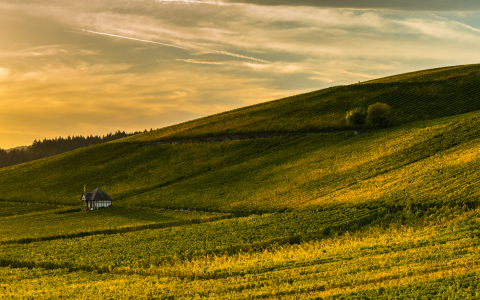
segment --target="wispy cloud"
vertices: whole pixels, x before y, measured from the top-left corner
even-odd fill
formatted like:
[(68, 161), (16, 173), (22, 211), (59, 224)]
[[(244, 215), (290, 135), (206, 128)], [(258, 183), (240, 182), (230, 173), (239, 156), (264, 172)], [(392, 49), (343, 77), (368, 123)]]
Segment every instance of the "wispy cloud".
[(230, 4), (222, 1), (214, 1), (190, 0), (155, 0), (155, 2), (161, 3), (172, 4), (170, 3), (181, 4), (205, 4), (216, 5), (223, 6), (228, 5)]
[(268, 63), (268, 61), (238, 54), (225, 51), (217, 50), (194, 49), (190, 49), (179, 46), (148, 40), (129, 37), (107, 33), (94, 31), (83, 29), (74, 29), (80, 31), (99, 35), (103, 35), (113, 37), (148, 43), (157, 44), (165, 46), (177, 48), (185, 50), (196, 51), (200, 50), (206, 53), (213, 53), (240, 58), (250, 60), (264, 63)]
[(269, 61), (264, 60), (246, 56), (237, 54), (224, 51), (212, 50), (210, 51), (213, 53), (215, 53), (229, 56), (251, 60), (264, 63), (269, 63)]
[[(243, 106), (287, 96), (296, 92), (292, 90), (278, 90), (267, 85), (261, 80), (253, 80), (222, 72), (200, 72), (203, 66), (194, 64), (190, 65), (173, 62), (147, 74), (138, 74), (122, 65), (117, 66), (80, 63), (70, 67), (59, 64), (56, 69), (40, 70), (33, 76), (8, 76), (4, 85), (0, 85), (0, 98), (2, 102), (0, 113), (0, 127), (5, 131), (0, 133), (0, 147), (7, 148), (25, 144), (31, 144), (34, 138), (52, 138), (56, 136), (100, 134), (118, 130), (133, 131), (146, 128), (156, 128)], [(21, 138), (3, 132), (21, 130), (27, 134)], [(98, 113), (102, 115), (100, 122)]]
[[(480, 13), (434, 13), (414, 10), (448, 4), (452, 7), (462, 2), (480, 6), (479, 0), (404, 0), (297, 0), (207, 0), (101, 0), (52, 0), (0, 1), (0, 17), (0, 28), (9, 28), (2, 32), (0, 51), (0, 128), (13, 131), (44, 132), (49, 136), (75, 134), (103, 134), (111, 129), (134, 130), (163, 126), (247, 105), (340, 84), (347, 84), (399, 73), (442, 66), (475, 63), (480, 55)], [(0, 135), (0, 147), (28, 144), (37, 136), (21, 141), (13, 135)], [(404, 11), (393, 11), (401, 5)]]
[(228, 62), (223, 61), (207, 59), (177, 59), (177, 61), (188, 62), (186, 63), (202, 64), (219, 65), (225, 64)]
[(480, 3), (476, 0), (419, 0), (404, 0), (400, 1), (396, 0), (365, 0), (361, 1), (355, 0), (298, 0), (294, 1), (288, 0), (225, 0), (225, 2), (234, 3), (240, 3), (253, 4), (265, 6), (300, 6), (342, 8), (380, 9), (411, 10), (438, 11), (465, 11), (480, 10)]
[(171, 47), (177, 48), (185, 50), (189, 50), (189, 49), (182, 47), (174, 45), (157, 42), (153, 41), (140, 39), (129, 37), (118, 35), (107, 33), (100, 32), (83, 29), (73, 29), (76, 30), (94, 34), (107, 36), (125, 39), (143, 42), (161, 45)]
[(88, 55), (95, 54), (95, 51), (78, 49), (74, 46), (70, 45), (46, 45), (48, 46), (29, 47), (29, 48), (12, 51), (0, 51), (0, 57), (31, 57), (52, 56), (63, 55), (61, 54), (68, 55), (83, 54)]

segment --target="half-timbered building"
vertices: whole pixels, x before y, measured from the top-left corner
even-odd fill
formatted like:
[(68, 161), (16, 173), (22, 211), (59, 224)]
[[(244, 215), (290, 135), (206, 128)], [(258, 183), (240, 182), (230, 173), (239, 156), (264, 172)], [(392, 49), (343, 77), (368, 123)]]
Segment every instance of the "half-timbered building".
[(103, 191), (99, 188), (98, 187), (91, 193), (84, 192), (81, 198), (81, 199), (84, 203), (85, 206), (91, 210), (97, 209), (99, 208), (112, 206), (112, 203), (113, 199)]

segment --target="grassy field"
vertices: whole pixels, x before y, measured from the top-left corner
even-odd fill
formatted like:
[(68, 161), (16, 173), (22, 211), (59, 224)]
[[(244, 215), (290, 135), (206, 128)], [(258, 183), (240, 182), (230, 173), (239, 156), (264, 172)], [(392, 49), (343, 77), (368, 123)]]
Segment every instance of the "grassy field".
[[(84, 299), (301, 299), (370, 299), (413, 298), (478, 299), (480, 195), (480, 106), (479, 65), (438, 69), (395, 76), (343, 87), (337, 87), (248, 107), (19, 165), (0, 169), (0, 298), (71, 298), (81, 294)], [(365, 107), (378, 101), (390, 104), (394, 112), (393, 126), (356, 136), (342, 123), (346, 111), (357, 106)], [(114, 198), (113, 207), (82, 213), (80, 198), (85, 183), (89, 191), (98, 186)], [(242, 139), (222, 142), (193, 141), (170, 145), (155, 145), (156, 141), (232, 134), (246, 135)], [(256, 133), (277, 133), (254, 138)]]

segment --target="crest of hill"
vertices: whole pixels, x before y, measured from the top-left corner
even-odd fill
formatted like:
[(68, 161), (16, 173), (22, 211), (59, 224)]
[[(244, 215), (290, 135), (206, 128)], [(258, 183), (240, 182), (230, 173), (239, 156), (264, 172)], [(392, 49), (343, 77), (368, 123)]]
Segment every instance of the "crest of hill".
[[(480, 175), (480, 95), (477, 72), (480, 66), (464, 66), (412, 73), (351, 86), (333, 88), (249, 107), (106, 143), (83, 148), (36, 161), (0, 169), (0, 201), (51, 203), (79, 205), (78, 195), (84, 186), (101, 186), (120, 206), (127, 205), (163, 208), (187, 208), (210, 211), (277, 211), (289, 209), (356, 207), (361, 206), (371, 208), (429, 204), (434, 205), (478, 203)], [(227, 120), (237, 120), (250, 125), (230, 128), (247, 133), (278, 123), (279, 130), (297, 131), (301, 124), (334, 117), (343, 119), (347, 108), (378, 101), (386, 102), (395, 109), (397, 126), (358, 137), (349, 132), (303, 136), (280, 136), (263, 139), (250, 139), (212, 143), (192, 143), (163, 146), (154, 146), (149, 141), (172, 137), (175, 130), (187, 136), (198, 134), (209, 135), (208, 124), (227, 124)], [(250, 113), (253, 120), (265, 119), (256, 126), (249, 123)], [(340, 108), (333, 110), (332, 99), (337, 99)], [(343, 90), (356, 97), (339, 97)], [(326, 111), (309, 111), (321, 105)], [(411, 76), (417, 76), (419, 81), (409, 82)], [(279, 112), (279, 117), (275, 120), (275, 111)]]
[(334, 87), (238, 109), (210, 116), (164, 128), (130, 138), (134, 140), (147, 142), (178, 139), (238, 134), (300, 132), (316, 132), (349, 129), (345, 123), (344, 118), (347, 111), (357, 107), (362, 107), (366, 108), (373, 103), (380, 102), (386, 103), (391, 106), (394, 113), (392, 124), (398, 125), (415, 121), (426, 120), (461, 114), (480, 109), (480, 64), (440, 68), (421, 71), (392, 76), (357, 84)]

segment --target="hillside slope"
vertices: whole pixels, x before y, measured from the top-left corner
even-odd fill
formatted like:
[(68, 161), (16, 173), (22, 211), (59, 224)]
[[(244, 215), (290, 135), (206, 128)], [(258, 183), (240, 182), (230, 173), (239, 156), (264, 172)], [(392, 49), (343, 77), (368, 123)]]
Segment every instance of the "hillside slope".
[(432, 119), (460, 114), (480, 109), (480, 65), (469, 65), (435, 69), (398, 75), (347, 86), (338, 86), (230, 111), (168, 127), (135, 138), (140, 141), (148, 141), (167, 140), (217, 135), (274, 132), (293, 132), (298, 131), (307, 132), (336, 130), (345, 128), (344, 116), (347, 111), (359, 106), (366, 108), (371, 104), (378, 102), (386, 103), (391, 106), (394, 113), (393, 125), (398, 125), (416, 121)]
[[(213, 223), (189, 225), (170, 228), (72, 238), (62, 238), (25, 244), (0, 245), (0, 285), (3, 297), (44, 299), (73, 298), (80, 294), (89, 299), (139, 299), (280, 299), (402, 299), (414, 297), (418, 299), (478, 299), (480, 267), (478, 228), (480, 210), (442, 207), (426, 209), (408, 209), (394, 214), (378, 215), (375, 221), (363, 227), (353, 226), (338, 228), (330, 233), (325, 232), (312, 241), (304, 241), (318, 226), (318, 218), (309, 219), (307, 212), (279, 213), (237, 218)], [(98, 210), (84, 214), (84, 219), (92, 221), (104, 214)], [(264, 243), (269, 237), (281, 235), (289, 227), (279, 244)], [(329, 222), (340, 214), (330, 212), (312, 213), (317, 216), (329, 215), (323, 220)], [(36, 224), (34, 231), (40, 233), (43, 224)], [(303, 231), (301, 235), (290, 235), (296, 231)]]
[[(406, 74), (341, 88), (350, 91), (363, 87), (366, 93), (340, 100), (337, 88), (315, 92), (309, 95), (335, 95), (337, 103), (349, 103), (345, 106), (327, 102), (334, 98), (299, 96), (221, 114), (124, 139), (80, 149), (45, 159), (0, 169), (0, 298), (51, 299), (82, 297), (92, 299), (376, 299), (409, 298), (478, 299), (480, 282), (480, 209), (478, 184), (480, 180), (480, 111), (473, 84), (478, 66), (465, 66)], [(316, 117), (337, 122), (349, 107), (381, 101), (376, 95), (396, 95), (398, 102), (390, 102), (397, 116), (396, 126), (357, 136), (346, 130), (323, 132), (298, 133), (304, 124), (312, 124), (310, 108), (320, 106), (325, 107)], [(160, 140), (226, 133), (218, 128), (224, 122), (239, 133), (254, 137), (254, 131), (270, 130), (298, 132), (219, 142), (197, 140), (170, 145), (155, 143)], [(115, 199), (114, 207), (85, 212), (80, 209), (84, 183), (90, 191), (98, 185)], [(407, 91), (411, 97), (403, 97), (402, 91)], [(429, 92), (429, 86), (441, 91)]]
[[(214, 143), (193, 143), (157, 146), (151, 142), (163, 129), (101, 145), (81, 149), (53, 157), (0, 170), (0, 199), (8, 201), (78, 204), (84, 183), (91, 189), (100, 186), (116, 199), (116, 205), (131, 205), (164, 208), (188, 208), (204, 210), (250, 213), (256, 211), (280, 211), (312, 208), (321, 209), (345, 207), (365, 207), (372, 208), (430, 204), (437, 205), (475, 202), (480, 191), (476, 185), (480, 177), (477, 155), (479, 151), (480, 111), (447, 117), (406, 123), (358, 137), (349, 132), (316, 134), (303, 136), (279, 136), (261, 139), (251, 139)], [(413, 80), (418, 87), (418, 94), (422, 93), (422, 82), (432, 82), (433, 73), (443, 80), (457, 80), (460, 87), (471, 86), (459, 84), (476, 74), (477, 66), (467, 66), (415, 73), (373, 81), (360, 86), (395, 83), (407, 85)], [(412, 98), (399, 97), (405, 107), (412, 107), (411, 115), (421, 116), (414, 107), (419, 107), (433, 115), (453, 114), (467, 110), (480, 104), (476, 99), (479, 93), (455, 103), (455, 97), (441, 103), (424, 101), (421, 105)], [(281, 102), (296, 103), (298, 111), (303, 107), (298, 102), (281, 100), (263, 105), (267, 107)], [(456, 88), (459, 94), (467, 93), (461, 88)], [(455, 77), (452, 72), (465, 76)], [(309, 105), (302, 108), (308, 113)], [(368, 98), (371, 103), (378, 98)]]

